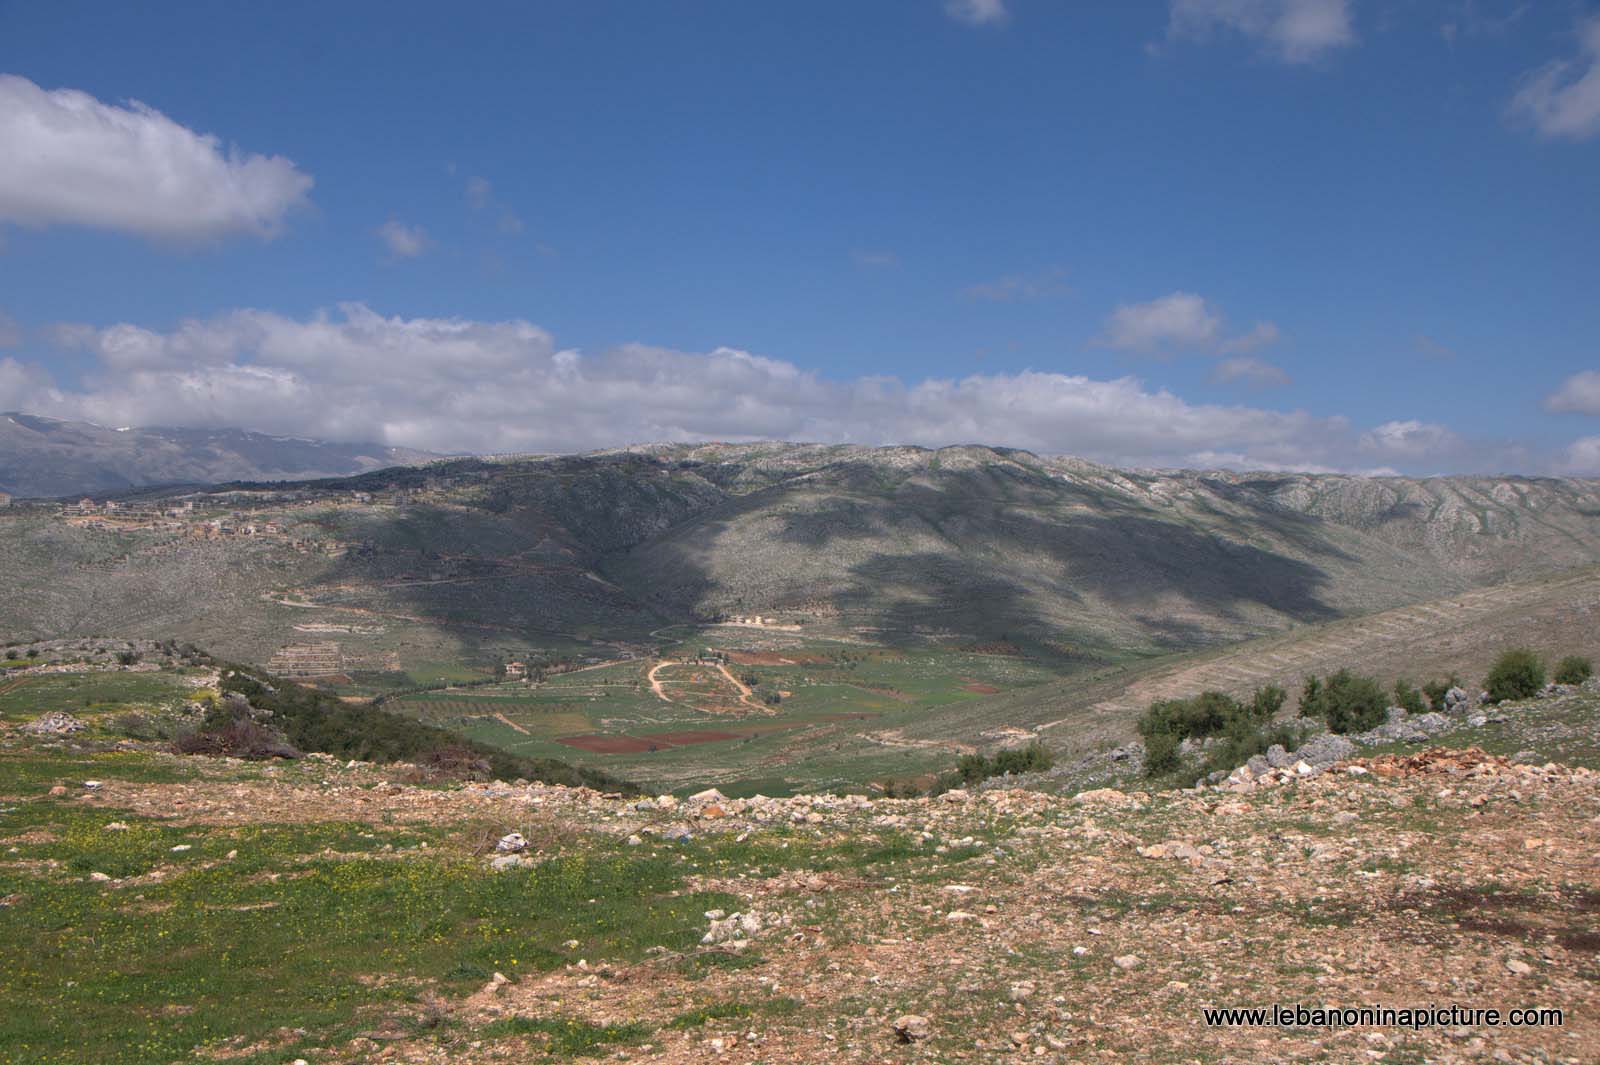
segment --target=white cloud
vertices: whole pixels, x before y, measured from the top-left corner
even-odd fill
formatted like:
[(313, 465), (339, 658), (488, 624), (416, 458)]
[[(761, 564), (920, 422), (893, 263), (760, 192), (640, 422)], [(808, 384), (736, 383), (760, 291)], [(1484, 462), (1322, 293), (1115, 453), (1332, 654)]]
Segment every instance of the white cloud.
[(136, 100), (123, 107), (104, 104), (85, 93), (67, 89), (48, 91), (17, 75), (0, 75), (0, 198), (0, 220), (32, 226), (68, 224), (123, 231), (160, 239), (203, 241), (243, 233), (269, 238), (279, 233), (287, 212), (306, 203), (313, 180), (286, 158), (222, 150), (216, 136), (196, 133)]
[(1349, 0), (1170, 0), (1168, 39), (1206, 41), (1219, 31), (1236, 32), (1256, 41), (1269, 55), (1288, 63), (1312, 62), (1331, 50), (1355, 42)]
[(528, 322), (384, 317), (357, 303), (302, 320), (260, 310), (240, 310), (158, 331), (129, 323), (109, 327), (71, 326), (54, 329), (55, 341), (90, 353), (94, 364), (75, 389), (56, 388), (40, 366), (0, 360), (0, 401), (5, 407), (113, 425), (235, 425), (276, 433), (343, 440), (372, 440), (444, 451), (572, 451), (650, 440), (793, 440), (937, 445), (977, 441), (1130, 465), (1171, 466), (1219, 463), (1260, 468), (1366, 469), (1373, 464), (1345, 418), (1237, 405), (1196, 404), (1127, 376), (1109, 380), (1032, 371), (906, 382), (885, 376), (830, 380), (785, 361), (723, 347), (697, 354), (635, 343), (592, 354), (558, 348), (550, 334)]
[(1101, 334), (1094, 342), (1099, 345), (1137, 354), (1168, 354), (1179, 351), (1212, 351), (1224, 354), (1245, 354), (1278, 342), (1283, 334), (1271, 321), (1258, 322), (1249, 332), (1229, 338), (1225, 334), (1225, 319), (1220, 309), (1197, 294), (1179, 291), (1147, 302), (1118, 305), (1108, 318)]
[(1576, 476), (1600, 476), (1600, 436), (1589, 436), (1573, 441), (1566, 450), (1561, 467), (1563, 472)]
[(1544, 405), (1547, 410), (1554, 412), (1600, 415), (1600, 371), (1591, 371), (1578, 372), (1567, 378), (1556, 391), (1545, 398)]
[(1280, 328), (1273, 322), (1258, 322), (1249, 332), (1225, 341), (1220, 346), (1219, 350), (1225, 353), (1248, 353), (1278, 343), (1282, 338)]
[(1212, 346), (1222, 332), (1222, 315), (1200, 296), (1184, 292), (1175, 293), (1144, 303), (1119, 305), (1108, 318), (1101, 341), (1107, 346), (1127, 351), (1148, 353), (1168, 348), (1194, 349)]
[(1289, 375), (1278, 366), (1250, 356), (1238, 356), (1221, 360), (1213, 370), (1212, 380), (1224, 383), (1242, 383), (1256, 388), (1281, 387), (1292, 383)]
[(1413, 420), (1392, 420), (1362, 434), (1359, 445), (1365, 451), (1400, 461), (1415, 461), (1440, 459), (1461, 451), (1465, 444), (1464, 440), (1445, 426)]
[(1052, 297), (1069, 293), (1070, 289), (1065, 280), (1065, 271), (1059, 267), (1037, 273), (1006, 275), (996, 279), (971, 285), (961, 291), (964, 297), (972, 300), (992, 302), (1022, 302)]
[(1600, 14), (1581, 22), (1578, 32), (1581, 56), (1575, 60), (1557, 60), (1529, 73), (1508, 107), (1511, 117), (1528, 122), (1544, 137), (1583, 140), (1600, 133)]
[(415, 258), (425, 253), (432, 243), (422, 226), (408, 226), (392, 218), (375, 231), (392, 256), (396, 258)]
[(945, 11), (952, 18), (970, 25), (991, 25), (1004, 23), (1010, 17), (1006, 5), (1006, 0), (946, 0)]

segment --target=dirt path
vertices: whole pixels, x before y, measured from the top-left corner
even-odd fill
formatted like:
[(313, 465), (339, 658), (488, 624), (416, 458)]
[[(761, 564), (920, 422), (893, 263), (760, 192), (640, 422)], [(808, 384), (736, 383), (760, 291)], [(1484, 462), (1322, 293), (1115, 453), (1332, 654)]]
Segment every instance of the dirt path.
[(527, 729), (508, 718), (502, 711), (492, 716), (497, 720), (523, 735), (532, 735)]
[(670, 704), (675, 704), (675, 701), (665, 694), (658, 673), (661, 669), (675, 663), (664, 659), (659, 662), (648, 671), (647, 678), (654, 694), (663, 701)]
[(717, 667), (720, 672), (739, 693), (741, 703), (761, 713), (772, 713), (771, 709), (755, 698), (752, 690), (736, 678), (727, 668), (725, 664), (718, 662)]

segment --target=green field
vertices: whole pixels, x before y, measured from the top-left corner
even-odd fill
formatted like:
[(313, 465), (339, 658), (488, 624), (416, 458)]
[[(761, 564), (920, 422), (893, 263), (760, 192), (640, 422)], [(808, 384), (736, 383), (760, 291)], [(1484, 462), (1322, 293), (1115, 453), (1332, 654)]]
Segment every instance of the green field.
[(173, 673), (86, 672), (40, 674), (0, 679), (0, 719), (25, 722), (50, 711), (62, 711), (85, 717), (173, 703), (190, 695), (195, 690)]
[[(756, 702), (777, 701), (763, 712), (740, 704), (737, 690), (710, 667), (669, 667), (663, 671), (666, 702), (652, 691), (647, 674), (662, 659), (628, 660), (558, 675), (532, 685), (512, 681), (498, 686), (428, 692), (389, 700), (386, 707), (518, 753), (567, 759), (663, 789), (701, 787), (713, 782), (726, 790), (776, 793), (918, 774), (949, 765), (958, 749), (952, 744), (899, 744), (894, 734), (936, 710), (952, 711), (995, 695), (1033, 687), (1060, 676), (1059, 672), (1023, 658), (959, 650), (878, 647), (840, 641), (788, 638), (717, 627), (690, 632), (663, 651), (663, 659), (690, 657), (703, 647), (727, 653), (729, 672), (754, 689)], [(707, 705), (731, 712), (706, 712)]]

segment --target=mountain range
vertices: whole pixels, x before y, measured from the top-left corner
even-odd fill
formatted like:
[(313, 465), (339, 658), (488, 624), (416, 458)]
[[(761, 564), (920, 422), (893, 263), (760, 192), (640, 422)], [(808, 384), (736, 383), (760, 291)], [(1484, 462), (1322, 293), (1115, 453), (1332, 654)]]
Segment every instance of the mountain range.
[(155, 485), (204, 484), (238, 480), (292, 480), (346, 475), (379, 468), (426, 461), (437, 457), (424, 452), (373, 444), (345, 444), (270, 435), (231, 428), (108, 428), (85, 422), (66, 421), (19, 412), (0, 413), (0, 490), (19, 497), (51, 497), (108, 493)]
[(669, 623), (761, 614), (779, 623), (871, 640), (1012, 641), (1049, 654), (1093, 661), (1202, 647), (1600, 563), (1600, 481), (1514, 477), (1368, 478), (1327, 475), (1128, 470), (981, 446), (936, 449), (764, 443), (650, 446), (527, 460), (457, 459), (333, 480), (232, 487), (225, 493), (189, 493), (200, 505), (283, 530), (273, 537), (197, 537), (198, 530), (89, 527), (46, 514), (0, 522), (0, 557), (9, 558), (14, 608), (4, 620), (11, 635), (181, 634), (252, 662), (295, 640), (314, 611), (386, 625), (386, 647), (404, 655), (454, 657), (486, 644), (630, 638)]

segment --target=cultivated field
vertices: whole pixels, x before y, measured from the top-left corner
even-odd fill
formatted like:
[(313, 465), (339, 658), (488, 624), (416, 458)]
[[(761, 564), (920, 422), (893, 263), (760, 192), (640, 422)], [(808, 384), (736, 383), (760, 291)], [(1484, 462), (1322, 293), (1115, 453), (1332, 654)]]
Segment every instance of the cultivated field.
[[(1057, 671), (1020, 658), (958, 650), (898, 649), (713, 627), (676, 633), (684, 638), (659, 658), (625, 661), (558, 675), (531, 686), (519, 683), (425, 693), (387, 701), (386, 707), (519, 753), (566, 758), (664, 789), (714, 782), (728, 790), (788, 793), (800, 788), (916, 774), (945, 766), (970, 745), (896, 741), (896, 730), (935, 708), (959, 708), (998, 693), (1024, 690), (1058, 677)], [(687, 662), (704, 648), (726, 654), (726, 664)]]

